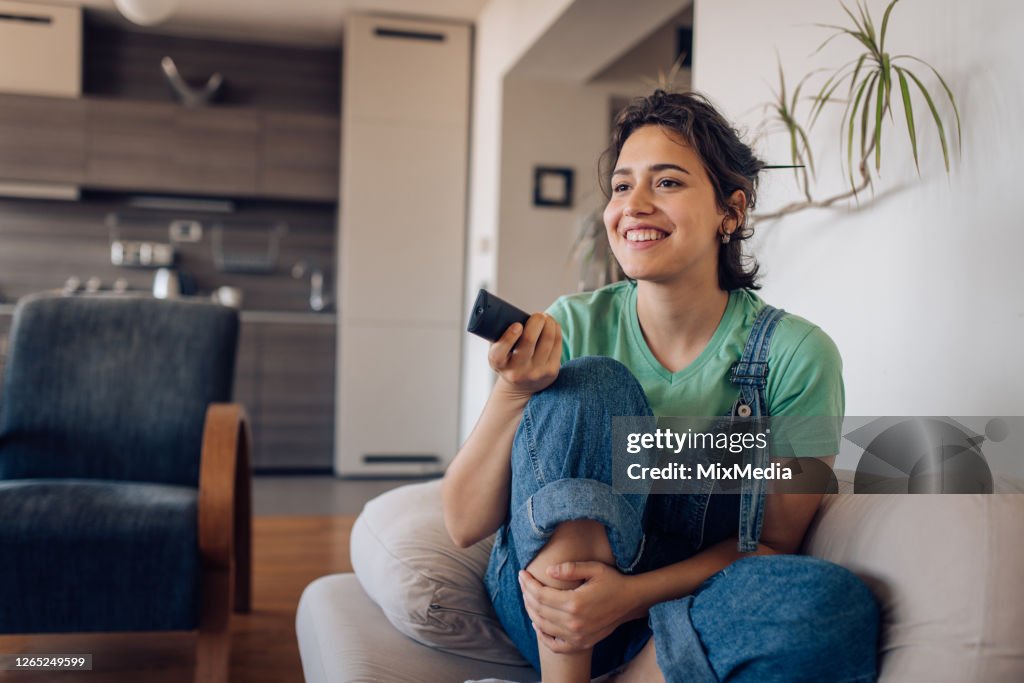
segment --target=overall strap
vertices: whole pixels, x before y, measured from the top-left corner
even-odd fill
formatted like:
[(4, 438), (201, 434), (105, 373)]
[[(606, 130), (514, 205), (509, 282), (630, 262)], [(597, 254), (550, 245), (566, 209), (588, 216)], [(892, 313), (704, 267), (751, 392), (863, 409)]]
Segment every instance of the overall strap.
[[(739, 362), (733, 367), (730, 380), (740, 388), (740, 396), (733, 408), (732, 415), (736, 417), (768, 417), (768, 409), (765, 391), (769, 369), (768, 356), (771, 341), (778, 322), (785, 314), (784, 310), (765, 305), (756, 317)], [(746, 477), (741, 484), (738, 542), (739, 552), (756, 552), (763, 524), (765, 481)], [(751, 464), (753, 468), (763, 468), (768, 466), (768, 449), (753, 448), (744, 454), (744, 465)]]

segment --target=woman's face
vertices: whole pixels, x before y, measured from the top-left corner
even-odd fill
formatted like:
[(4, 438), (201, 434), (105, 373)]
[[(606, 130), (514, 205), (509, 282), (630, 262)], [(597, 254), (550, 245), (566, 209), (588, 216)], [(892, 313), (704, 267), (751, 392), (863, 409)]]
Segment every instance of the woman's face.
[(636, 280), (669, 283), (685, 280), (704, 285), (709, 277), (717, 286), (717, 259), (723, 221), (728, 232), (735, 228), (735, 220), (726, 218), (726, 213), (718, 207), (712, 185), (698, 154), (675, 133), (661, 126), (646, 125), (633, 132), (622, 147), (611, 179), (611, 198), (604, 212), (604, 220), (611, 247), (626, 275)]

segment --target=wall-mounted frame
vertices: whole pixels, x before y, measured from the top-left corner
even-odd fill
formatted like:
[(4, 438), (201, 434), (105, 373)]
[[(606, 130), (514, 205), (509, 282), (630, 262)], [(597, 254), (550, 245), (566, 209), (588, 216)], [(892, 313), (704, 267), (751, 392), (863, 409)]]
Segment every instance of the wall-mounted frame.
[(534, 170), (533, 206), (554, 207), (573, 207), (574, 172), (573, 168), (536, 166)]

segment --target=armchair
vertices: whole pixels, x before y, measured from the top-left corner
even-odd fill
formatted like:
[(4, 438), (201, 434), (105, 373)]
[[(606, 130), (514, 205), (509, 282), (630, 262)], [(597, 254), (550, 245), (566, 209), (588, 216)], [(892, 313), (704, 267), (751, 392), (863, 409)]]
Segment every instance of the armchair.
[(195, 681), (227, 681), (230, 611), (249, 611), (251, 562), (251, 482), (248, 453), (250, 435), (243, 407), (225, 402), (230, 399), (238, 332), (238, 312), (214, 304), (123, 296), (64, 296), (45, 294), (23, 298), (16, 309), (0, 398), (0, 593), (0, 633), (43, 633), (97, 631), (198, 630)]

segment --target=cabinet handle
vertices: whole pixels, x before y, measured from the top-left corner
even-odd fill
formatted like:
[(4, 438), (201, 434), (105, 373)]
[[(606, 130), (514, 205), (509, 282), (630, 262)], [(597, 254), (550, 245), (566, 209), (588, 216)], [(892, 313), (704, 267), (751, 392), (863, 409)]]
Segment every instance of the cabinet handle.
[(443, 33), (425, 32), (383, 28), (377, 28), (373, 31), (377, 37), (392, 38), (433, 42), (444, 42), (447, 36)]
[(0, 13), (0, 21), (7, 21), (49, 25), (53, 23), (53, 19), (51, 16), (23, 14), (17, 14), (8, 12)]

